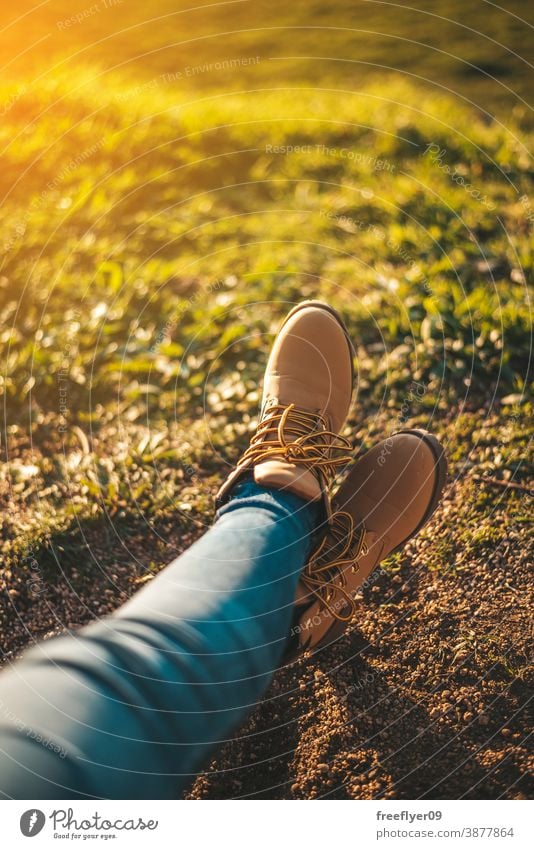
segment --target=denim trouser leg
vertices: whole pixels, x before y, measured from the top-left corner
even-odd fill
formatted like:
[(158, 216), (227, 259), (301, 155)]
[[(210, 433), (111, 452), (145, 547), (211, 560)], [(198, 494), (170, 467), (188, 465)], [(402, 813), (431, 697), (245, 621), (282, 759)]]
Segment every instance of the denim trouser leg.
[(289, 627), (296, 584), (308, 552), (311, 534), (318, 520), (318, 507), (289, 494), (263, 488), (251, 482), (239, 484), (231, 501), (220, 511), (217, 521), (205, 535), (113, 615), (72, 634), (41, 643), (0, 676), (0, 798), (174, 798), (206, 762), (215, 745), (226, 740), (263, 693), (279, 661)]

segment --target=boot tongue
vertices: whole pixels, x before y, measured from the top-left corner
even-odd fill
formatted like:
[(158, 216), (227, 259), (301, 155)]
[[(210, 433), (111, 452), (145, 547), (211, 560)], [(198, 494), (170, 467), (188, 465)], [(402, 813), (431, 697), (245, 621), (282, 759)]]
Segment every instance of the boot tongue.
[(308, 501), (315, 501), (321, 499), (323, 492), (317, 475), (301, 465), (296, 465), (287, 461), (282, 457), (273, 456), (254, 467), (254, 479), (257, 484), (288, 491)]

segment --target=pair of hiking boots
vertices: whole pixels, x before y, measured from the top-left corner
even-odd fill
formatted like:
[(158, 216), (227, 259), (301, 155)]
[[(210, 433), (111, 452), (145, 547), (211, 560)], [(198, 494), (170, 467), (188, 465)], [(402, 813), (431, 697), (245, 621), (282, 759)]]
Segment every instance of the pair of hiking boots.
[(436, 508), (444, 486), (447, 468), (443, 449), (436, 438), (422, 429), (401, 429), (363, 455), (352, 468), (331, 501), (328, 491), (339, 469), (352, 460), (349, 440), (340, 435), (350, 409), (354, 380), (353, 361), (354, 351), (343, 320), (334, 309), (318, 301), (305, 301), (290, 311), (277, 335), (267, 364), (259, 423), (247, 450), (216, 496), (219, 505), (225, 502), (236, 483), (246, 474), (252, 475), (257, 484), (291, 492), (306, 500), (323, 502), (324, 516), (312, 552), (300, 578), (286, 660), (309, 650), (315, 651), (335, 641), (345, 629), (355, 610), (354, 596), (379, 562), (401, 547), (422, 528)]

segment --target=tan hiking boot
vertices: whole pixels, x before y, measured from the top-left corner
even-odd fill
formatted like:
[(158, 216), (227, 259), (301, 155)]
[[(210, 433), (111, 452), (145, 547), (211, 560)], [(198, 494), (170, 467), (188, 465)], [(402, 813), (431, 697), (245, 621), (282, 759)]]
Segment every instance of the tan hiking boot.
[(342, 634), (355, 611), (354, 597), (379, 562), (399, 549), (424, 526), (438, 505), (445, 482), (447, 466), (443, 449), (437, 439), (424, 430), (406, 429), (381, 442), (359, 459), (333, 499), (331, 526), (311, 556), (302, 574), (298, 589), (293, 624), (285, 657), (286, 662), (306, 650), (316, 650), (330, 644)]
[(353, 379), (353, 350), (345, 326), (336, 311), (319, 301), (307, 301), (296, 306), (287, 316), (276, 338), (267, 364), (259, 423), (248, 448), (217, 494), (217, 504), (223, 503), (237, 481), (247, 472), (251, 472), (257, 484), (289, 491), (311, 502), (322, 499), (328, 516), (330, 507), (327, 489), (338, 468), (350, 461), (350, 444), (338, 434), (346, 419), (351, 402)]

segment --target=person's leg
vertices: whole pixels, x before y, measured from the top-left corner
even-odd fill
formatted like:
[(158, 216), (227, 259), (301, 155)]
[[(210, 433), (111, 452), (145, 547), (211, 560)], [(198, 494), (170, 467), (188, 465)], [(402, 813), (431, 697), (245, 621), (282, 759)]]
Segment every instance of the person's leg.
[(235, 487), (230, 501), (220, 510), (218, 521), (202, 538), (113, 615), (76, 633), (41, 643), (0, 676), (0, 794), (5, 798), (168, 798), (176, 796), (203, 765), (216, 744), (222, 742), (245, 717), (263, 693), (282, 653), (290, 622), (296, 585), (307, 555), (321, 508), (292, 494), (261, 487), (249, 480)]

